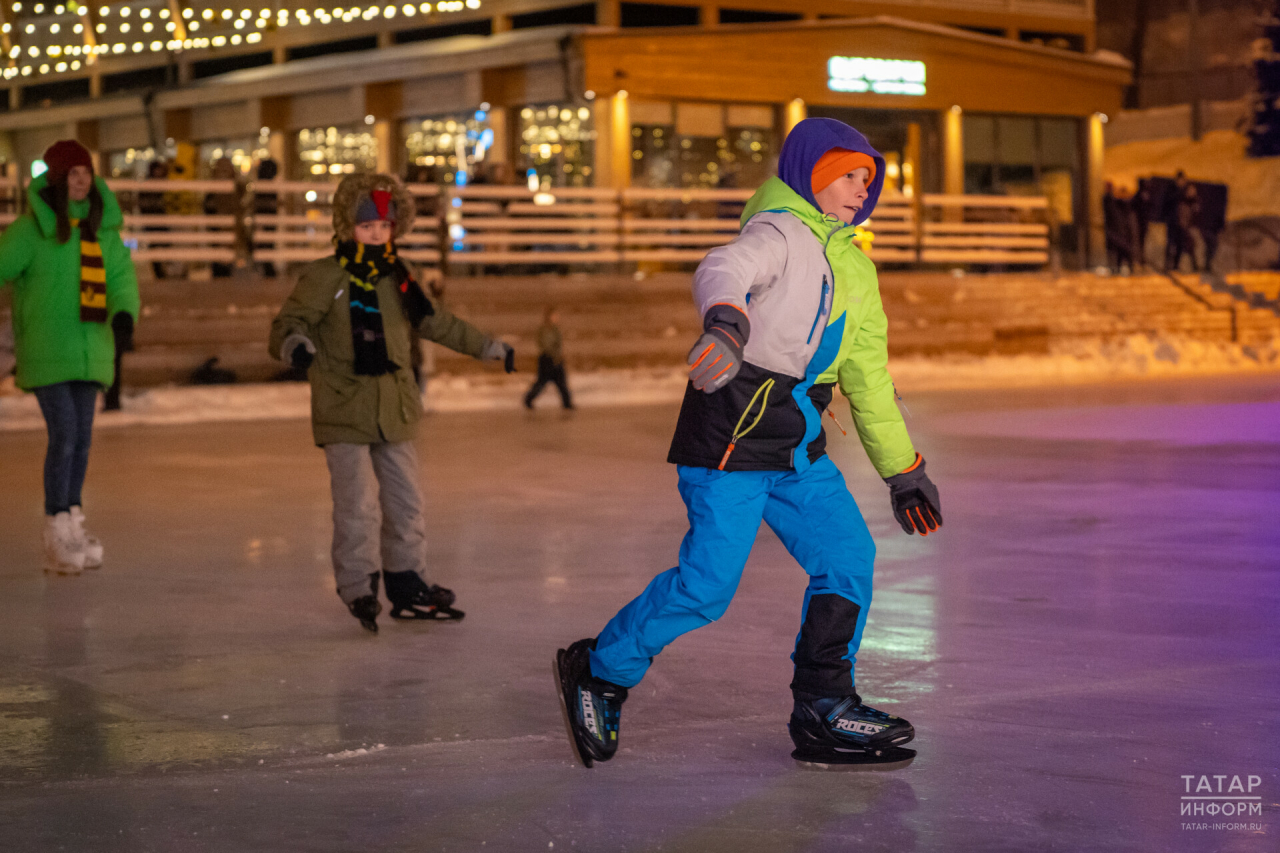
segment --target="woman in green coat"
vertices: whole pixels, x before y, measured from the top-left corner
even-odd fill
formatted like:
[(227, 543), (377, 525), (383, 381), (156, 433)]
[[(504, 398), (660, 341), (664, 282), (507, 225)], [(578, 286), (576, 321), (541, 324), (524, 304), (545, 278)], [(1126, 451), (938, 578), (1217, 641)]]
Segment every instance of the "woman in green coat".
[(35, 392), (49, 432), (44, 474), (46, 524), (44, 538), (45, 570), (71, 575), (102, 564), (102, 544), (85, 531), (81, 501), (98, 390), (113, 383), (115, 336), (128, 345), (139, 309), (139, 295), (132, 260), (119, 235), (123, 215), (113, 194), (94, 172), (89, 152), (77, 142), (64, 139), (43, 154), (48, 170), (29, 184), (27, 212), (12, 223), (0, 237), (0, 285), (12, 284), (17, 386)]

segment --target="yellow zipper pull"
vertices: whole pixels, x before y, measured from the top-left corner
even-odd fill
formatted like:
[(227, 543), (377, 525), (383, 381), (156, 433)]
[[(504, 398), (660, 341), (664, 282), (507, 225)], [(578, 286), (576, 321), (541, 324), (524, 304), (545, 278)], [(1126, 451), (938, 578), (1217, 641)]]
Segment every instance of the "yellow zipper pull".
[[(773, 379), (767, 379), (757, 390), (749, 402), (736, 425), (727, 449), (719, 465), (717, 470), (724, 470), (730, 456), (736, 446), (736, 442), (752, 430), (759, 422), (767, 410), (769, 394), (775, 383)], [(743, 425), (747, 417), (755, 406), (758, 400), (761, 404), (760, 411), (750, 425), (743, 429)]]

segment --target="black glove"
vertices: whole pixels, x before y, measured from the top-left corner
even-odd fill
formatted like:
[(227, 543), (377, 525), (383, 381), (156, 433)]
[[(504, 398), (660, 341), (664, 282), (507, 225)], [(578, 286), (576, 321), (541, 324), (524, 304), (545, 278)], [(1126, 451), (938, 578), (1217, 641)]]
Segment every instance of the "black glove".
[(924, 459), (917, 453), (915, 463), (905, 471), (884, 479), (889, 487), (894, 516), (907, 534), (918, 533), (925, 536), (941, 527), (943, 522), (940, 510), (940, 499), (938, 490), (926, 474)]
[(502, 361), (504, 369), (507, 373), (515, 373), (515, 355), (512, 347), (501, 340), (490, 338), (485, 343), (480, 356), (480, 360), (491, 361)]
[(133, 332), (134, 328), (134, 323), (132, 315), (125, 311), (120, 311), (113, 316), (111, 324), (117, 352), (129, 352), (134, 350)]
[(695, 390), (710, 394), (725, 386), (738, 374), (743, 361), (743, 352), (750, 330), (748, 318), (742, 311), (731, 305), (719, 304), (710, 308), (704, 318), (704, 333), (695, 344), (687, 358), (690, 380)]
[(301, 333), (295, 332), (286, 338), (281, 348), (281, 360), (285, 361), (295, 368), (305, 370), (311, 366), (316, 350), (311, 340)]
[(290, 357), (290, 364), (295, 368), (305, 370), (310, 367), (314, 359), (314, 353), (308, 351), (305, 345), (300, 343), (294, 349)]

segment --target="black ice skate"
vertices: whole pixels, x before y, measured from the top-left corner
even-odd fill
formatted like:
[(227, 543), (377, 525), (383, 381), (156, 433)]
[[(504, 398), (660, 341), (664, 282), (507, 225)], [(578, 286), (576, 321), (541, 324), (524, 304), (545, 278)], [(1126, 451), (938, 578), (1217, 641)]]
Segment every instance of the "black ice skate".
[(591, 768), (595, 761), (607, 761), (613, 757), (617, 749), (621, 706), (627, 696), (627, 688), (594, 678), (590, 672), (589, 651), (595, 648), (596, 639), (582, 639), (557, 652), (554, 669), (566, 725), (577, 755), (585, 766)]
[(368, 575), (369, 594), (359, 597), (347, 604), (349, 610), (360, 622), (365, 629), (376, 634), (378, 630), (376, 619), (382, 609), (378, 600), (379, 582), (379, 574), (375, 572)]
[(788, 727), (795, 746), (792, 757), (798, 761), (819, 765), (892, 765), (905, 766), (914, 758), (916, 751), (901, 747), (914, 738), (914, 728), (905, 720), (862, 704), (857, 694), (840, 698), (819, 698), (807, 701), (796, 700)]
[(405, 620), (460, 620), (465, 616), (465, 612), (452, 608), (455, 598), (453, 591), (434, 585), (428, 586), (415, 571), (393, 572), (384, 572), (387, 596), (392, 605), (391, 618)]
[(370, 632), (377, 633), (378, 629), (376, 618), (381, 611), (381, 605), (375, 595), (365, 595), (348, 604), (349, 611), (360, 621), (362, 626)]

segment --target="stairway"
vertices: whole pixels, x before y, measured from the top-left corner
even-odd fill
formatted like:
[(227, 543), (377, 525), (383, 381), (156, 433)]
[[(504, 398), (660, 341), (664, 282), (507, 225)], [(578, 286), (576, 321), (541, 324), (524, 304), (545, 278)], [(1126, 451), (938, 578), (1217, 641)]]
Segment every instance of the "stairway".
[[(1176, 335), (1208, 341), (1254, 343), (1280, 338), (1280, 317), (1269, 308), (1248, 304), (1191, 276), (1142, 275), (1133, 277), (1035, 273), (954, 276), (944, 272), (885, 272), (880, 279), (892, 355), (1033, 354), (1049, 352), (1055, 341), (1073, 338), (1116, 338), (1131, 335)], [(559, 305), (570, 370), (680, 365), (701, 327), (689, 295), (690, 272), (669, 272), (648, 275), (598, 274), (468, 277), (447, 280), (445, 300), (454, 312), (487, 331), (495, 331), (517, 348), (519, 369), (532, 372), (536, 356), (535, 333), (547, 305)], [(143, 286), (144, 315), (137, 331), (138, 350), (125, 358), (126, 383), (134, 387), (187, 381), (193, 370), (213, 356), (242, 381), (265, 381), (279, 375), (284, 367), (266, 352), (267, 329), (292, 284), (284, 278), (146, 282)], [(492, 369), (439, 347), (433, 347), (437, 371), (462, 373)]]

